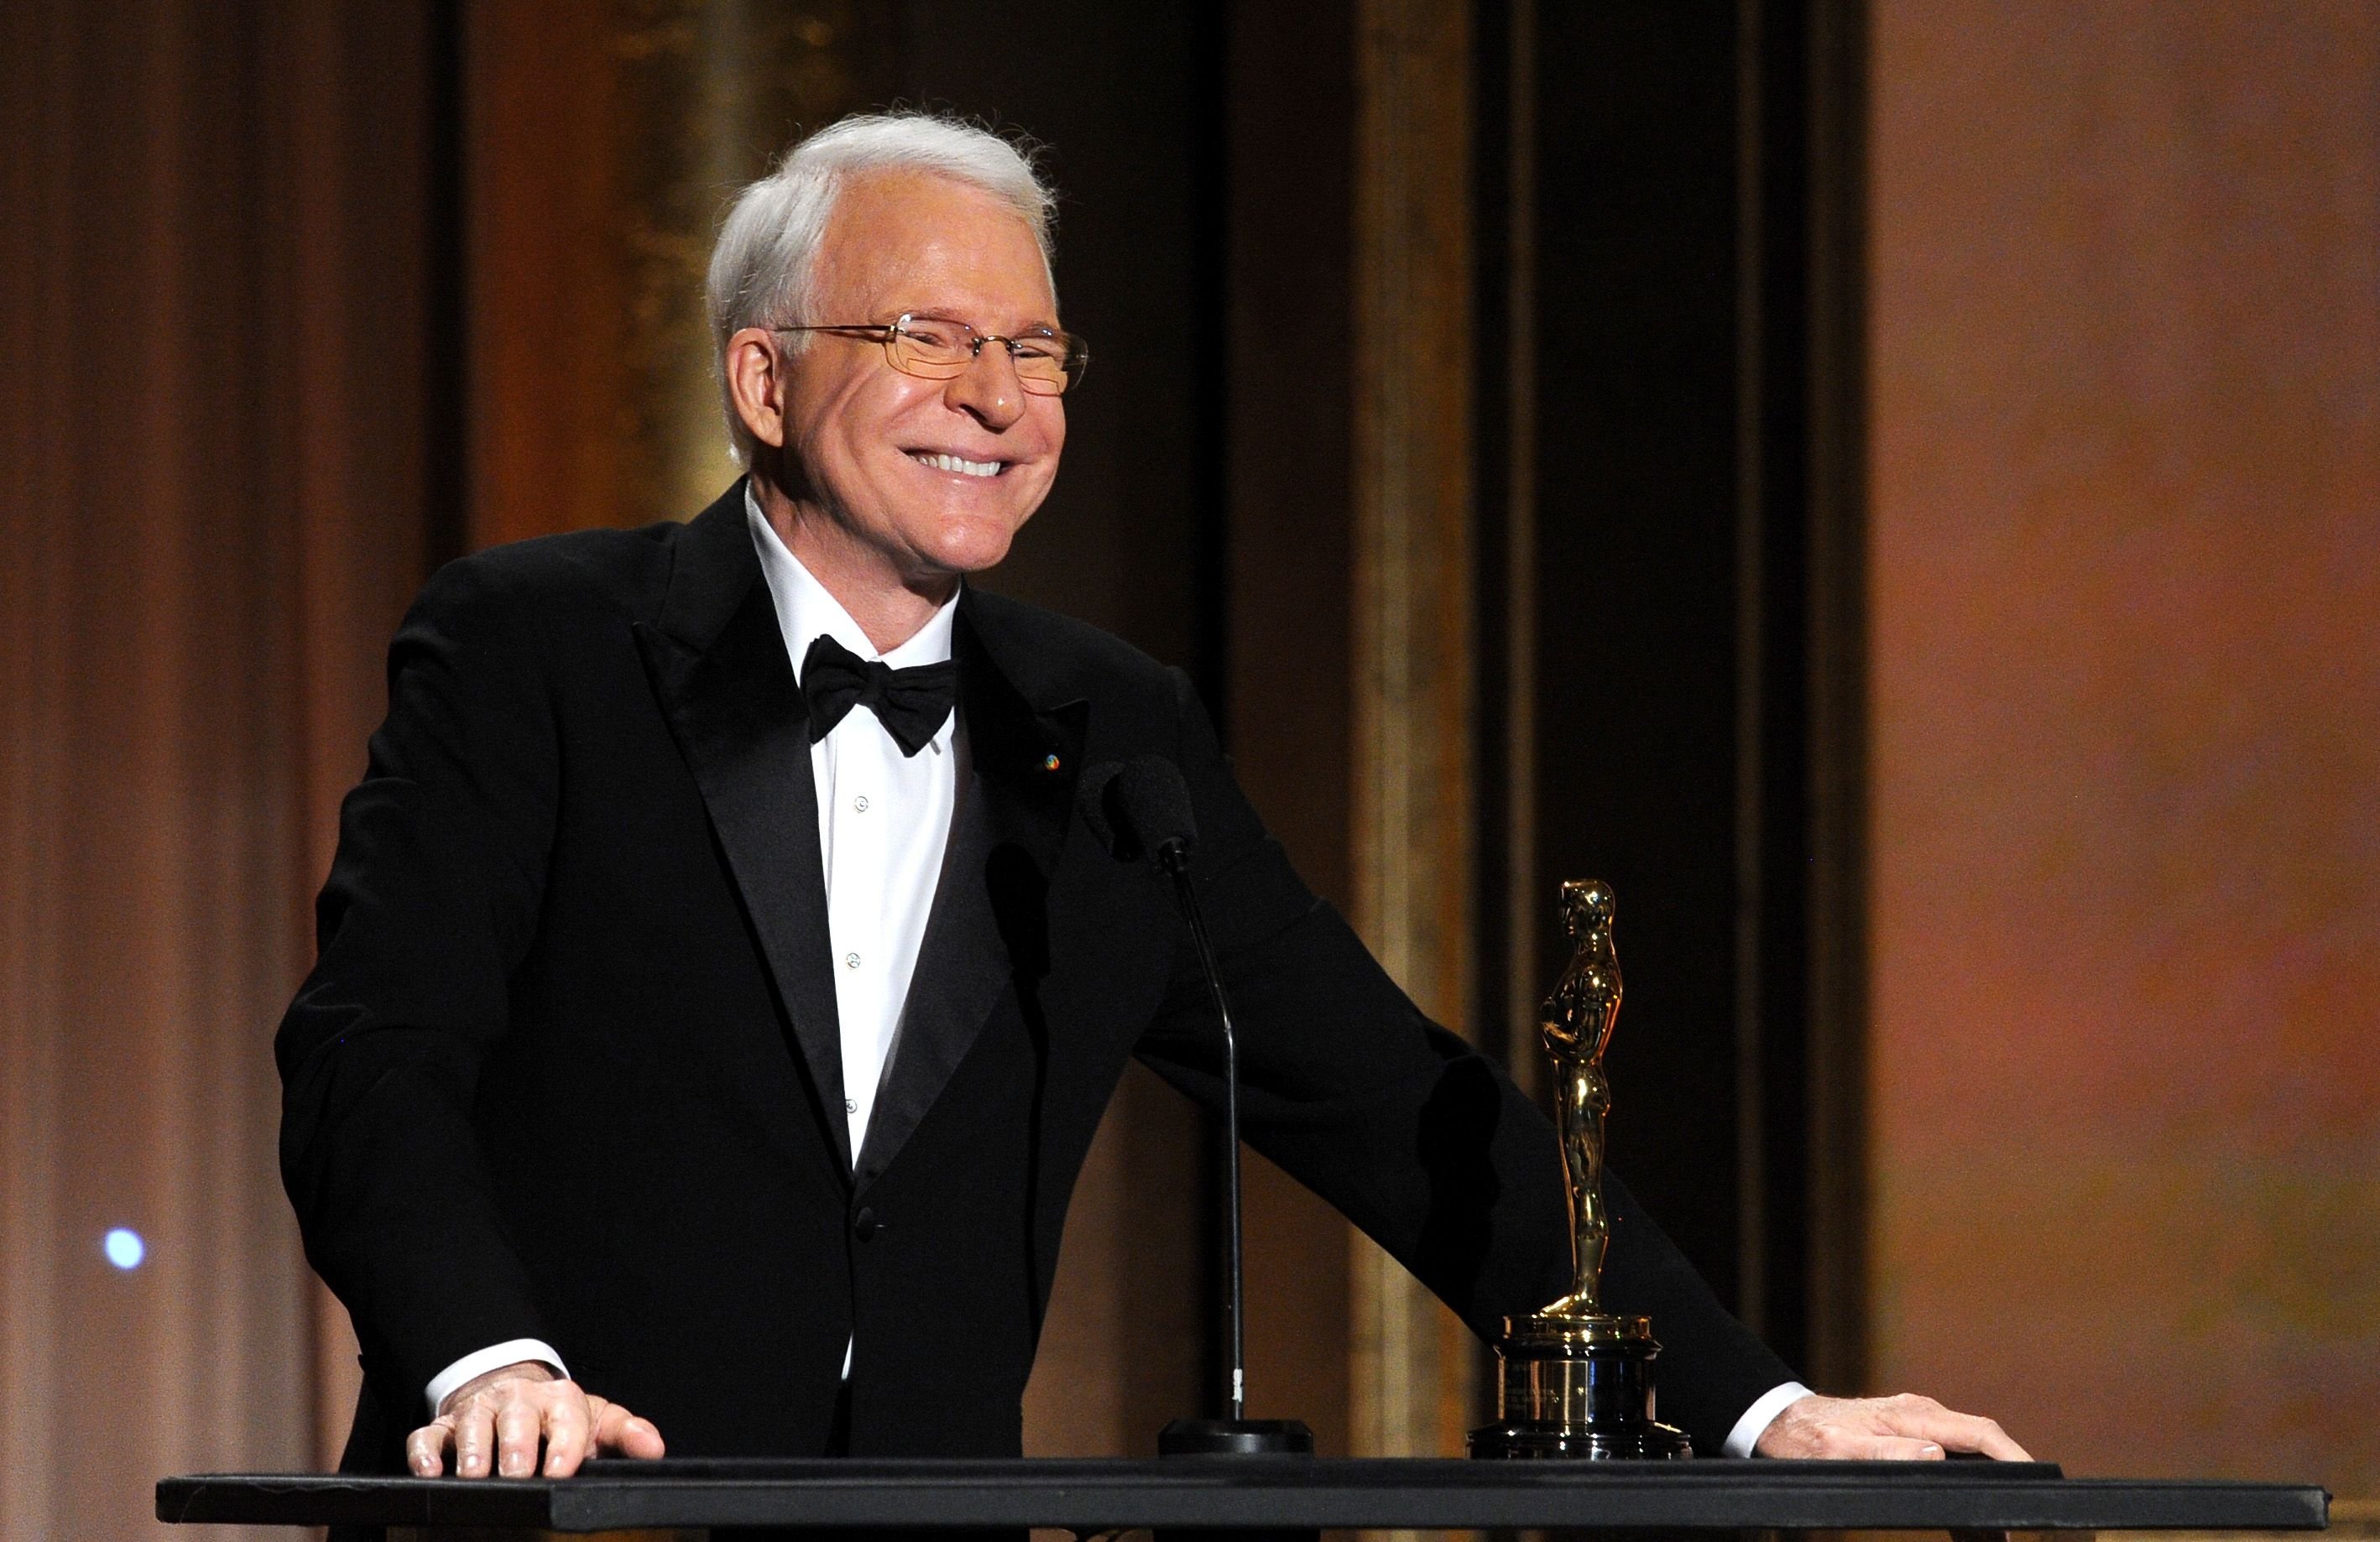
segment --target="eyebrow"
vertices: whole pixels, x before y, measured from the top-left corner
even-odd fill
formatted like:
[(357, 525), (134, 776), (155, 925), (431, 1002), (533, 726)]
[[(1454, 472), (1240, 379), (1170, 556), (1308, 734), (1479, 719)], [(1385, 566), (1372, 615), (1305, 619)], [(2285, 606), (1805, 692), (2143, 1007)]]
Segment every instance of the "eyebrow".
[[(973, 327), (977, 325), (970, 319), (946, 308), (935, 307), (909, 307), (900, 312), (926, 319), (958, 322)], [(1025, 323), (1019, 335), (1038, 329), (1054, 334), (1062, 334), (1063, 328), (1053, 320), (1037, 318)]]

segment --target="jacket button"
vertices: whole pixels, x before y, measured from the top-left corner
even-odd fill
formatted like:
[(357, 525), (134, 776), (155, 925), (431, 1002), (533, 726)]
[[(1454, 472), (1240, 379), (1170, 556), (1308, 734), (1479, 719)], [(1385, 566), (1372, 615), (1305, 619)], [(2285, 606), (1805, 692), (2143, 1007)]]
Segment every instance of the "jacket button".
[(872, 1241), (880, 1230), (880, 1223), (871, 1208), (864, 1208), (857, 1212), (854, 1221), (854, 1231), (861, 1242)]

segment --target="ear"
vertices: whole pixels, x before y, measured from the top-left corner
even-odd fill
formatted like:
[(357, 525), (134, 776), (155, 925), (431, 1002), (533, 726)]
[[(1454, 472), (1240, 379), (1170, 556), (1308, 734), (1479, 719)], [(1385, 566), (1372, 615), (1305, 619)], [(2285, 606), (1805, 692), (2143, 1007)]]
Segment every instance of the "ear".
[(775, 334), (766, 328), (751, 327), (738, 331), (727, 340), (722, 365), (735, 411), (749, 433), (762, 444), (782, 449), (785, 443), (786, 382)]

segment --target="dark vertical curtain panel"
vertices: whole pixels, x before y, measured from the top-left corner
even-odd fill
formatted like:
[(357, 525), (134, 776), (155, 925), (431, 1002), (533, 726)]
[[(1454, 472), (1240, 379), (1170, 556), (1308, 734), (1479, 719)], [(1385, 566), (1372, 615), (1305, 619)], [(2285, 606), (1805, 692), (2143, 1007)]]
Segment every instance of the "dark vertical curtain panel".
[[(310, 956), (307, 903), (326, 862), (334, 812), (379, 707), (379, 651), (432, 552), (442, 406), (425, 382), (439, 346), (435, 7), (163, 3), (99, 6), (19, 0), (0, 18), (0, 1536), (100, 1538), (154, 1534), (149, 1486), (167, 1471), (308, 1466), (343, 1415), (320, 1369), (346, 1370), (303, 1264), (275, 1169), (272, 1025)], [(101, 1242), (116, 1226), (146, 1239), (139, 1269), (113, 1268)]]

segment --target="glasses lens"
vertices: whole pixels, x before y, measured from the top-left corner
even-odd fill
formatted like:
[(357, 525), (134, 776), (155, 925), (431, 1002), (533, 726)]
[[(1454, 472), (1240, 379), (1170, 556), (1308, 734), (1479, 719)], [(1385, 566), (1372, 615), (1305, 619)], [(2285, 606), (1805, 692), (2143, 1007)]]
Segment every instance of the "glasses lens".
[(1072, 351), (1072, 340), (1062, 334), (1043, 333), (1023, 335), (1014, 340), (1013, 352), (1020, 381), (1028, 391), (1045, 395), (1060, 395), (1073, 382), (1074, 373), (1067, 364)]
[(905, 371), (933, 378), (964, 371), (975, 356), (976, 333), (964, 322), (914, 316), (902, 318), (892, 333), (892, 353), (894, 365)]
[[(904, 372), (928, 378), (949, 378), (967, 370), (977, 356), (979, 334), (965, 322), (910, 315), (895, 325), (891, 341), (892, 362)], [(1022, 334), (1006, 342), (1021, 383), (1030, 394), (1056, 395), (1078, 381), (1087, 358), (1087, 350), (1080, 339), (1055, 331)]]

